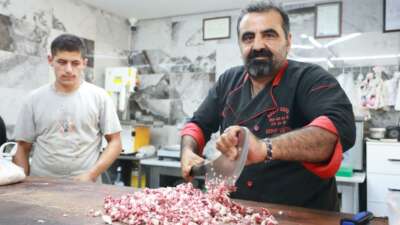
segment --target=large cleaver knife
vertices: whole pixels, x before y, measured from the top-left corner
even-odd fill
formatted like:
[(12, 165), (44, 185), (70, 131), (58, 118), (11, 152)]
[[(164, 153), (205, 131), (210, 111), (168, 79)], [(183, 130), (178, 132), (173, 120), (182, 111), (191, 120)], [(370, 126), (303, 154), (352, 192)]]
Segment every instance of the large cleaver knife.
[(205, 160), (203, 164), (194, 166), (191, 168), (190, 175), (193, 176), (205, 176), (206, 182), (217, 179), (225, 181), (227, 185), (234, 186), (236, 181), (239, 177), (245, 165), (247, 158), (248, 152), (249, 130), (245, 127), (241, 127), (241, 130), (238, 134), (238, 138), (239, 142), (237, 146), (238, 148), (239, 154), (236, 160), (231, 160), (222, 154), (213, 160)]

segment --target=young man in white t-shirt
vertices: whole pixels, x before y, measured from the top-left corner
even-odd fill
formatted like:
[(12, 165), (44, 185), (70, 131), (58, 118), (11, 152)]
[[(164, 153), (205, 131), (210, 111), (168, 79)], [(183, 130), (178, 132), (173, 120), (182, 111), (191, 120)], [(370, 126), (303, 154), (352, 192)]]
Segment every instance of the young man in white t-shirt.
[[(26, 99), (18, 116), (14, 137), (18, 144), (18, 149), (13, 161), (24, 168), (26, 175), (53, 177), (70, 178), (79, 181), (90, 181), (95, 182), (100, 175), (111, 165), (121, 152), (121, 143), (120, 134), (121, 128), (118, 117), (111, 99), (107, 94), (105, 90), (86, 82), (82, 78), (82, 73), (87, 63), (85, 56), (85, 47), (80, 38), (73, 35), (64, 34), (57, 37), (51, 44), (51, 53), (48, 57), (49, 64), (54, 68), (55, 82), (41, 87), (33, 91)], [(108, 143), (103, 153), (100, 156), (101, 142), (103, 135)], [(33, 151), (31, 164), (29, 162), (29, 157), (31, 150)]]

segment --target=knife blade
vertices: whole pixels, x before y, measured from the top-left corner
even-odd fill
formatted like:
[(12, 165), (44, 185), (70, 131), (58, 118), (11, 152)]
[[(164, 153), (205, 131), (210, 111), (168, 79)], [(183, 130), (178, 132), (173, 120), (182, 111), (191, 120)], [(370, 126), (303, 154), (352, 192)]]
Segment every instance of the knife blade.
[(212, 180), (218, 179), (223, 180), (229, 185), (235, 185), (236, 180), (238, 179), (245, 165), (247, 159), (248, 151), (248, 145), (249, 130), (245, 127), (241, 127), (238, 137), (239, 142), (237, 146), (238, 150), (238, 156), (236, 160), (232, 160), (222, 154), (214, 160), (205, 160), (203, 164), (193, 166), (190, 172), (190, 176), (205, 176), (206, 182)]

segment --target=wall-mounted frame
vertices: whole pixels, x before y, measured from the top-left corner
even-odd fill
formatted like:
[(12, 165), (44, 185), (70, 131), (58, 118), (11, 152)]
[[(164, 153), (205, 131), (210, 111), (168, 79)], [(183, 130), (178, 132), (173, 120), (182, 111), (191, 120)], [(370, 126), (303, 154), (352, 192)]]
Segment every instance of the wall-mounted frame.
[(231, 26), (231, 17), (229, 16), (225, 16), (227, 17), (223, 17), (207, 18), (203, 19), (203, 40), (210, 40), (223, 39), (230, 38)]
[(398, 0), (384, 0), (383, 15), (384, 16), (383, 21), (383, 32), (389, 32), (400, 31), (400, 1)]
[(315, 25), (314, 34), (315, 38), (320, 38), (341, 37), (341, 31), (342, 27), (341, 23), (342, 17), (342, 2), (330, 2), (328, 3), (317, 4), (315, 8)]

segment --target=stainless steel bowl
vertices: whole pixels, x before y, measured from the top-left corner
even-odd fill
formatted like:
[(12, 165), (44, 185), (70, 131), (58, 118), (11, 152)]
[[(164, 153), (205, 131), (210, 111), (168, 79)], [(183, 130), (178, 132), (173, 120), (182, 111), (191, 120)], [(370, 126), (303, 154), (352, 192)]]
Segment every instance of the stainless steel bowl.
[(377, 139), (381, 139), (385, 138), (386, 128), (370, 128), (369, 130), (369, 134), (370, 138)]

